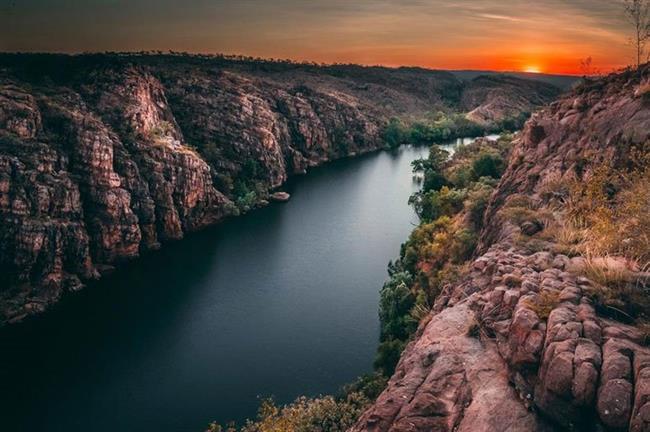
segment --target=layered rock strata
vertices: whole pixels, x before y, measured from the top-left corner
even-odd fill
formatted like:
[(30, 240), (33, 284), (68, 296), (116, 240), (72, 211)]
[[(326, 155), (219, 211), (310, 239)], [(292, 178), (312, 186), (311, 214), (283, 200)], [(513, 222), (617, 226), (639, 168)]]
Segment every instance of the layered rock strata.
[[(269, 192), (283, 184), (289, 177), (330, 160), (382, 149), (381, 131), (391, 116), (421, 113), (429, 109), (455, 109), (464, 85), (449, 73), (423, 70), (289, 65), (186, 56), (87, 55), (77, 56), (2, 54), (0, 58), (0, 323), (13, 322), (46, 308), (66, 292), (75, 290), (122, 262), (216, 222), (240, 208), (247, 209), (266, 198)], [(534, 90), (548, 99), (548, 87), (540, 83)]]

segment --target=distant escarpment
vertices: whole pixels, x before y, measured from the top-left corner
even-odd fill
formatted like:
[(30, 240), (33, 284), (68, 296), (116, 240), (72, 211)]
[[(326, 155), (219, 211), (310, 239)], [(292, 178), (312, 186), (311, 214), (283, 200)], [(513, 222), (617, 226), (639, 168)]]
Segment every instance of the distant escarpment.
[(521, 79), (507, 76), (479, 76), (468, 83), (462, 94), (461, 105), (463, 111), (468, 111), (467, 118), (481, 124), (489, 124), (502, 119), (514, 119), (518, 117), (527, 118), (533, 108), (544, 105), (557, 96), (557, 89), (550, 85), (543, 85), (534, 81), (522, 81)]
[[(42, 311), (68, 291), (73, 291), (124, 261), (237, 213), (264, 203), (271, 191), (284, 183), (288, 177), (330, 160), (381, 149), (385, 145), (382, 133), (391, 116), (418, 115), (431, 110), (459, 111), (466, 86), (449, 73), (416, 69), (393, 69), (340, 66), (326, 67), (224, 59), (220, 57), (105, 55), (4, 55), (0, 55), (0, 323), (17, 321), (30, 314)], [(532, 105), (545, 102), (558, 93), (541, 84), (530, 87), (522, 80)], [(461, 106), (477, 109), (467, 100)], [(485, 98), (476, 98), (477, 103), (486, 103)]]
[[(448, 189), (457, 185), (458, 170), (443, 164), (435, 186), (417, 202), (435, 222), (424, 220), (404, 246), (402, 257), (391, 269), (391, 278), (403, 284), (388, 284), (386, 290), (399, 291), (401, 309), (410, 295), (414, 306), (405, 318), (423, 317), (403, 353), (386, 388), (351, 431), (436, 431), (481, 432), (580, 431), (650, 431), (650, 351), (648, 344), (650, 309), (648, 261), (650, 254), (650, 65), (641, 68), (582, 83), (575, 91), (532, 116), (509, 152), (509, 163), (486, 201), (481, 203), (478, 192), (490, 189), (491, 182), (478, 178), (468, 190)], [(467, 244), (469, 221), (475, 221), (477, 251), (468, 260), (448, 245)], [(399, 312), (387, 294), (385, 310), (391, 324)], [(432, 312), (423, 315), (418, 305), (432, 304)], [(474, 171), (491, 166), (487, 162), (474, 163)], [(384, 325), (386, 335), (400, 334)], [(464, 210), (451, 212), (449, 202)], [(437, 163), (433, 156), (427, 164)]]

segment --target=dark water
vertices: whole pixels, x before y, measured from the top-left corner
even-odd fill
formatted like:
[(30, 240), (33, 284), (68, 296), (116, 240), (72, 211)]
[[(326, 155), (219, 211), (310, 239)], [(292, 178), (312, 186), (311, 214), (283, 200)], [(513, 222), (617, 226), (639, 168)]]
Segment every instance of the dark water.
[(128, 265), (110, 277), (65, 300), (49, 312), (26, 323), (0, 330), (0, 429), (4, 431), (202, 431), (210, 421), (240, 420), (255, 415), (260, 396), (274, 395), (279, 402), (288, 402), (298, 396), (337, 392), (341, 385), (371, 370), (378, 339), (377, 303), (388, 261), (397, 256), (416, 219), (406, 200), (415, 189), (410, 172), (410, 161), (427, 154), (427, 148), (404, 147), (396, 153), (383, 152), (318, 168), (288, 186), (293, 199), (285, 205), (274, 205), (204, 231)]

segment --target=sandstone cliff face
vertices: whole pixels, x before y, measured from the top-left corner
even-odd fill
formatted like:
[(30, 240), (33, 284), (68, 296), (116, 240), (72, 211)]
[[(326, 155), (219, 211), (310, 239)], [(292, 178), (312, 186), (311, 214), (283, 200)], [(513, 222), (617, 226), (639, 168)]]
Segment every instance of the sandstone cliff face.
[(216, 222), (232, 213), (241, 194), (254, 191), (258, 200), (296, 174), (327, 161), (383, 148), (381, 132), (390, 116), (419, 113), (434, 108), (456, 109), (463, 87), (450, 73), (420, 70), (349, 67), (281, 66), (271, 63), (225, 61), (213, 58), (150, 56), (79, 56), (1, 55), (0, 60), (0, 324), (17, 321), (32, 313), (41, 311), (64, 295), (126, 260)]
[(377, 149), (382, 145), (379, 135), (381, 118), (365, 114), (352, 97), (263, 88), (248, 78), (226, 73), (167, 74), (164, 85), (151, 71), (137, 65), (83, 70), (83, 76), (61, 83), (26, 82), (8, 71), (0, 84), (0, 267), (3, 273), (0, 294), (0, 322), (20, 320), (28, 314), (41, 311), (67, 291), (79, 289), (85, 280), (95, 278), (118, 263), (160, 246), (164, 241), (182, 238), (184, 234), (217, 222), (232, 211), (232, 190), (220, 180), (236, 178), (249, 161), (257, 161), (256, 178), (267, 190), (281, 185), (289, 175), (331, 159)]
[[(520, 227), (503, 219), (500, 212), (510, 200), (523, 195), (543, 205), (549, 184), (559, 179), (582, 178), (606, 159), (615, 165), (625, 165), (631, 146), (646, 144), (650, 138), (650, 104), (647, 93), (639, 90), (650, 77), (650, 66), (638, 72), (627, 72), (590, 83), (537, 114), (529, 121), (515, 146), (506, 172), (493, 196), (486, 215), (478, 256), (460, 281), (445, 287), (428, 318), (422, 322), (414, 340), (408, 345), (387, 388), (352, 430), (357, 431), (527, 431), (573, 430), (596, 431), (650, 431), (650, 349), (646, 347), (644, 335), (635, 328), (600, 316), (589, 293), (593, 281), (570, 270), (580, 263), (581, 257), (570, 258), (552, 251), (538, 252), (522, 238)], [(554, 299), (546, 316), (536, 307), (546, 296)]]

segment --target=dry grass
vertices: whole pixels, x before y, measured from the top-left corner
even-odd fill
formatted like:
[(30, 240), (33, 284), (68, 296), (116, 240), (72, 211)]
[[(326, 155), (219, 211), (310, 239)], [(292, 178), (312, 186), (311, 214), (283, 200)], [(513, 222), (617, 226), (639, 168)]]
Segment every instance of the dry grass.
[(625, 170), (613, 168), (610, 164), (601, 165), (583, 182), (574, 181), (570, 188), (570, 193), (565, 203), (566, 209), (566, 226), (582, 236), (580, 243), (584, 245), (584, 249), (600, 255), (613, 254), (643, 261), (650, 261), (650, 176), (650, 143), (643, 150), (631, 149), (629, 157), (629, 167)]
[(508, 201), (500, 211), (499, 215), (514, 224), (520, 226), (527, 222), (532, 222), (541, 224), (543, 226), (551, 225), (555, 219), (554, 212), (545, 207), (540, 206), (527, 197), (520, 195), (516, 195)]
[(620, 286), (631, 283), (635, 280), (634, 275), (635, 273), (629, 268), (635, 265), (629, 262), (625, 259), (620, 257), (587, 255), (585, 258), (585, 265), (582, 271), (583, 275), (594, 283), (604, 286), (611, 287)]
[(644, 343), (646, 346), (650, 345), (650, 322), (648, 321), (642, 320), (644, 321), (637, 322), (635, 326), (643, 335), (644, 337)]
[(650, 317), (650, 297), (647, 284), (647, 273), (640, 271), (636, 263), (623, 257), (601, 256), (587, 256), (583, 268), (579, 270), (580, 274), (590, 280), (593, 285), (588, 292), (594, 300), (597, 308), (606, 315), (619, 320), (632, 323), (636, 321), (642, 321)]
[(561, 292), (552, 290), (544, 290), (537, 295), (534, 299), (524, 301), (525, 306), (535, 312), (540, 319), (547, 320), (551, 313), (560, 303), (559, 297)]
[(650, 80), (641, 83), (637, 88), (635, 92), (635, 97), (639, 98), (642, 97), (646, 98), (650, 98)]
[(547, 248), (557, 254), (561, 254), (569, 256), (576, 256), (585, 253), (584, 244), (586, 236), (585, 229), (581, 229), (568, 222), (559, 211), (553, 211), (553, 219), (547, 219), (543, 230), (536, 235), (537, 239), (551, 243), (553, 247)]
[(554, 177), (555, 178), (547, 179), (539, 188), (539, 196), (554, 209), (562, 209), (570, 191), (570, 183), (562, 178)]
[(431, 311), (431, 307), (427, 304), (418, 303), (410, 310), (410, 315), (413, 320), (419, 324), (424, 318), (428, 317)]

